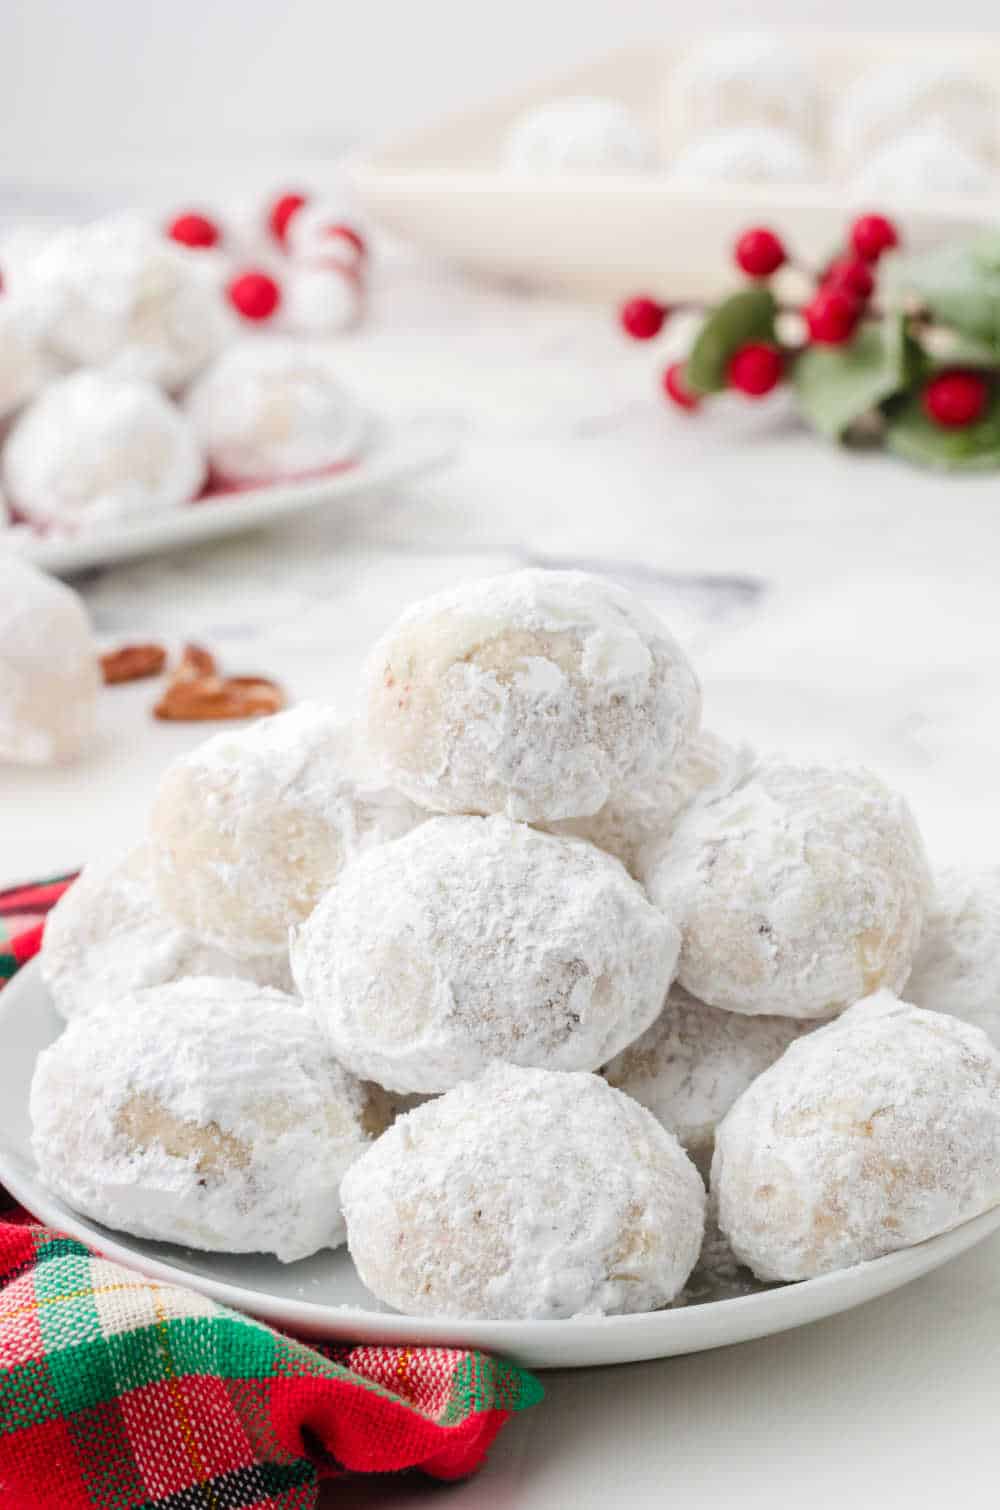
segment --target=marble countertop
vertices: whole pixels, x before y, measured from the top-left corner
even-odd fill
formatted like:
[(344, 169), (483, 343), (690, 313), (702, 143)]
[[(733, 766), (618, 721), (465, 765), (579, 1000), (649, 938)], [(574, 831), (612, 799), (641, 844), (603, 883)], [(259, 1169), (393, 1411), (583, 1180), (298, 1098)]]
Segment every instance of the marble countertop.
[[(704, 681), (706, 722), (723, 734), (804, 755), (833, 754), (867, 761), (910, 797), (935, 860), (997, 857), (1000, 753), (1000, 478), (950, 479), (913, 471), (880, 455), (841, 455), (800, 430), (782, 398), (754, 407), (725, 399), (694, 420), (668, 411), (655, 390), (663, 355), (621, 341), (606, 313), (552, 303), (513, 289), (484, 291), (433, 265), (395, 254), (382, 260), (369, 323), (340, 348), (360, 389), (386, 414), (439, 414), (456, 435), (456, 458), (437, 474), (340, 514), (315, 513), (277, 528), (92, 574), (78, 584), (103, 636), (204, 640), (230, 669), (279, 677), (294, 696), (351, 700), (357, 661), (378, 630), (408, 601), (460, 580), (526, 563), (585, 566), (619, 575), (660, 609), (692, 651)], [(1000, 1459), (995, 1407), (1000, 1376), (1000, 1238), (948, 1268), (867, 1309), (783, 1337), (661, 1364), (548, 1376), (549, 1401), (505, 1431), (482, 1478), (445, 1493), (462, 1510), (611, 1505), (703, 1510), (719, 1502), (745, 1506), (940, 1505), (946, 1490), (971, 1510), (995, 1505)], [(205, 737), (206, 726), (155, 724), (148, 683), (103, 692), (101, 735), (88, 759), (67, 769), (2, 771), (0, 882), (65, 870), (140, 832), (156, 774), (174, 754)], [(353, 1492), (351, 1503), (397, 1507), (429, 1501), (433, 1490), (402, 1481)]]

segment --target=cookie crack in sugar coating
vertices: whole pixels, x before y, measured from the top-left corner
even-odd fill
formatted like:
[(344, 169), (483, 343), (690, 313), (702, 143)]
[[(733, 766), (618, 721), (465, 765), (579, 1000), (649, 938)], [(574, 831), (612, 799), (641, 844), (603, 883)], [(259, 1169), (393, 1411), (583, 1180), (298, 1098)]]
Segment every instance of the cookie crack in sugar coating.
[(309, 1015), (294, 998), (239, 980), (193, 978), (144, 991), (73, 1020), (59, 1039), (39, 1056), (31, 1092), (33, 1146), (41, 1177), (67, 1204), (94, 1220), (135, 1235), (224, 1252), (271, 1252), (288, 1262), (342, 1242), (345, 1234), (338, 1194), (343, 1171), (368, 1145), (366, 1091), (332, 1059)]
[(582, 817), (596, 812), (611, 797), (654, 785), (669, 773), (700, 719), (700, 688), (685, 655), (658, 619), (627, 591), (587, 574), (530, 570), (476, 582), (419, 603), (405, 613), (372, 650), (365, 675), (369, 738), (394, 784), (421, 805), (438, 812), (497, 813), (530, 822)]
[(704, 1229), (705, 1193), (699, 1176), (675, 1139), (644, 1109), (594, 1076), (498, 1066), (401, 1118), (348, 1173), (341, 1187), (351, 1253), (363, 1281), (382, 1300), (410, 1314), (505, 1319), (558, 1319), (580, 1314), (616, 1314), (654, 1310), (676, 1298), (696, 1262)]
[(946, 1016), (912, 1007), (884, 991), (855, 1005), (834, 1023), (798, 1041), (740, 1097), (717, 1130), (711, 1182), (721, 1227), (737, 1256), (762, 1279), (800, 1281), (922, 1242), (986, 1211), (1000, 1202), (1000, 1054), (980, 1030)]
[(640, 857), (639, 871), (653, 901), (679, 922), (684, 936), (677, 978), (698, 999), (729, 1011), (810, 1019), (828, 1018), (883, 986), (899, 991), (906, 981), (919, 940), (930, 881), (919, 831), (905, 802), (865, 769), (834, 766), (797, 766), (770, 759), (730, 793), (683, 816), (671, 834)]
[(350, 864), (292, 941), (292, 966), (297, 988), (325, 1025), (336, 1056), (358, 1075), (397, 1091), (439, 1092), (478, 1072), (493, 1060), (565, 1070), (594, 1070), (656, 1019), (673, 976), (679, 944), (678, 929), (654, 907), (618, 862), (581, 840), (552, 837), (503, 818), (442, 817), (430, 820), (404, 838), (370, 850)]

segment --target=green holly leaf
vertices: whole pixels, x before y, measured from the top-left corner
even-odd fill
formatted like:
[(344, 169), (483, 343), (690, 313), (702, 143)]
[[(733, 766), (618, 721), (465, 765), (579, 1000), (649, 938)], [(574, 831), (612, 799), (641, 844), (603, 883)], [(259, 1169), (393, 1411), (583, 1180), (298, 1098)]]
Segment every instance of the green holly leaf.
[(967, 427), (951, 429), (940, 426), (928, 417), (923, 408), (920, 393), (910, 394), (890, 414), (886, 435), (887, 446), (901, 457), (918, 465), (943, 470), (985, 471), (1000, 468), (1000, 402), (994, 390), (988, 410), (979, 421)]
[(1000, 235), (989, 233), (969, 242), (949, 243), (930, 251), (908, 256), (895, 255), (885, 260), (880, 280), (880, 292), (894, 307), (904, 307), (915, 300), (928, 310), (934, 319), (1000, 355)]
[(920, 352), (907, 334), (904, 316), (896, 314), (879, 323), (865, 323), (850, 343), (843, 346), (810, 345), (797, 357), (792, 372), (792, 381), (802, 414), (817, 431), (831, 439), (842, 440), (851, 427), (911, 383), (920, 364)]
[(776, 306), (773, 294), (765, 287), (752, 287), (740, 291), (726, 300), (709, 314), (702, 326), (684, 366), (684, 380), (687, 387), (701, 395), (717, 392), (727, 387), (727, 371), (731, 358), (740, 347), (749, 342), (774, 342)]

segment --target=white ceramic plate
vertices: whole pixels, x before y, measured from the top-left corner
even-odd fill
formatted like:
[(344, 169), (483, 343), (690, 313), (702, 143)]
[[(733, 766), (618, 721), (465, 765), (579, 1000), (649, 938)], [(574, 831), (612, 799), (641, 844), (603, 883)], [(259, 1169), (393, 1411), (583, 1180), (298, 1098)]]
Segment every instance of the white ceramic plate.
[(64, 575), (275, 523), (283, 517), (314, 508), (335, 509), (438, 466), (450, 458), (454, 448), (442, 425), (429, 418), (402, 423), (373, 425), (358, 461), (340, 472), (295, 483), (282, 483), (222, 494), (144, 519), (118, 521), (114, 526), (68, 538), (20, 535), (11, 548), (44, 570)]
[[(356, 186), (368, 210), (394, 232), (485, 274), (606, 301), (645, 291), (669, 300), (710, 300), (739, 285), (730, 250), (738, 234), (752, 224), (773, 223), (805, 264), (820, 265), (841, 242), (853, 199), (856, 210), (872, 208), (832, 175), (807, 184), (675, 183), (660, 169), (636, 176), (518, 175), (502, 170), (501, 151), (507, 129), (523, 110), (570, 95), (597, 95), (621, 100), (643, 120), (669, 159), (677, 149), (664, 118), (665, 84), (671, 68), (694, 39), (674, 36), (672, 40), (629, 49), (406, 136), (359, 161), (353, 169)], [(860, 46), (857, 34), (792, 27), (781, 33), (815, 59), (825, 105), (838, 98), (846, 83), (882, 63), (911, 58), (916, 64), (941, 61), (941, 36), (865, 33)], [(928, 193), (891, 196), (891, 208), (911, 248), (996, 223), (995, 198)], [(947, 38), (947, 61), (1000, 85), (1000, 47), (995, 34)]]
[(892, 1291), (949, 1261), (1000, 1228), (1000, 1208), (913, 1249), (812, 1281), (642, 1315), (547, 1322), (468, 1322), (406, 1317), (386, 1310), (364, 1289), (344, 1248), (286, 1266), (268, 1257), (207, 1254), (116, 1234), (73, 1213), (40, 1185), (31, 1152), (28, 1089), (37, 1053), (57, 1036), (62, 1026), (34, 963), (20, 973), (0, 998), (0, 1182), (40, 1220), (67, 1232), (112, 1258), (166, 1282), (188, 1285), (228, 1305), (305, 1336), (434, 1345), (474, 1345), (536, 1368), (615, 1364), (704, 1350), (772, 1334), (838, 1313)]

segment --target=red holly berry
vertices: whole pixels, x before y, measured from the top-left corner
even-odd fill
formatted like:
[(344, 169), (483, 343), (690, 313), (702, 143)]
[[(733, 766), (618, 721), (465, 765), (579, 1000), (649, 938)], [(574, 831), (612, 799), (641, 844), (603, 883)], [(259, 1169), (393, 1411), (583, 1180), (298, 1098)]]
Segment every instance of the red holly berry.
[(900, 238), (897, 228), (888, 218), (879, 214), (868, 214), (858, 218), (852, 225), (850, 233), (850, 244), (858, 256), (868, 262), (877, 261), (884, 252), (899, 244)]
[(846, 343), (853, 334), (861, 312), (860, 304), (849, 294), (839, 288), (821, 288), (803, 311), (807, 324), (810, 340), (815, 343), (836, 345)]
[(215, 246), (221, 238), (221, 233), (217, 225), (207, 217), (197, 212), (186, 212), (177, 216), (168, 226), (167, 233), (169, 237), (179, 243), (192, 248), (209, 248)]
[(925, 412), (932, 421), (945, 428), (961, 428), (971, 425), (982, 416), (989, 398), (989, 387), (985, 378), (979, 373), (960, 370), (949, 370), (938, 375), (929, 381), (924, 388), (922, 400)]
[(620, 323), (627, 334), (635, 340), (643, 341), (654, 338), (661, 330), (667, 314), (667, 308), (649, 296), (636, 296), (625, 302), (619, 312)]
[(244, 318), (261, 322), (271, 317), (279, 305), (281, 297), (279, 285), (269, 274), (255, 270), (248, 270), (236, 276), (229, 284), (227, 291), (229, 300)]
[(290, 192), (282, 195), (274, 201), (268, 213), (268, 224), (272, 233), (278, 241), (285, 244), (289, 223), (298, 210), (307, 202), (306, 196), (296, 192)]
[(780, 350), (771, 343), (748, 343), (737, 350), (728, 364), (728, 380), (730, 386), (751, 397), (762, 397), (774, 389), (781, 380), (783, 368), (783, 359)]
[(662, 385), (665, 392), (675, 405), (687, 411), (694, 411), (699, 407), (700, 397), (688, 389), (684, 382), (684, 368), (682, 362), (676, 362), (667, 367), (662, 378)]
[(860, 258), (845, 256), (834, 261), (826, 271), (823, 280), (824, 288), (841, 290), (857, 300), (863, 302), (870, 298), (875, 286), (875, 279), (868, 264)]
[(735, 261), (742, 271), (754, 278), (765, 278), (770, 276), (787, 261), (787, 254), (783, 244), (776, 234), (766, 227), (755, 227), (744, 232), (736, 243), (734, 251)]

